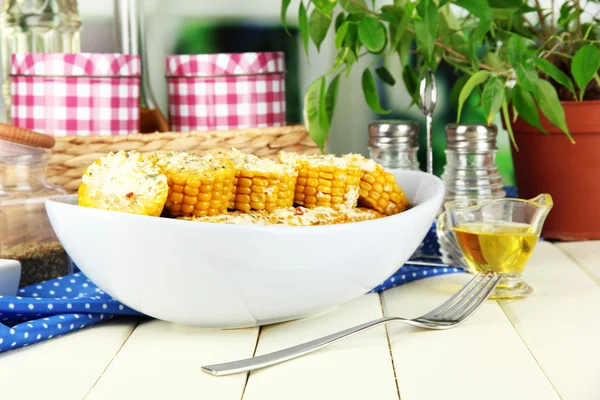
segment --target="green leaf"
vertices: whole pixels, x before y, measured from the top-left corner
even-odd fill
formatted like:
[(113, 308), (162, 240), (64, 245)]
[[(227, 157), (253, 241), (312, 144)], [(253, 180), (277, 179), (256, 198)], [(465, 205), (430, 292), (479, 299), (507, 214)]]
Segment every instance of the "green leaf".
[(363, 71), (362, 77), (362, 87), (366, 102), (373, 111), (380, 114), (387, 114), (391, 112), (391, 110), (386, 110), (381, 107), (374, 78), (370, 70), (368, 68)]
[(540, 70), (546, 74), (557, 82), (566, 87), (570, 90), (576, 100), (577, 97), (574, 86), (570, 78), (563, 72), (555, 66), (550, 62), (545, 59), (539, 58), (535, 58), (534, 61), (539, 70)]
[(350, 22), (346, 21), (339, 28), (336, 33), (335, 42), (336, 48), (339, 48), (338, 49), (342, 46), (350, 25)]
[(305, 124), (308, 132), (311, 137), (321, 150), (324, 151), (324, 145), (327, 139), (328, 131), (322, 130), (321, 120), (319, 112), (320, 96), (326, 83), (324, 76), (314, 81), (308, 88), (304, 98), (304, 107), (303, 111)]
[(502, 103), (502, 113), (506, 127), (507, 130), (509, 134), (510, 139), (515, 148), (518, 152), (518, 147), (515, 140), (513, 131), (509, 115), (508, 107), (507, 103), (506, 98), (505, 98)]
[(421, 18), (421, 19), (414, 22), (414, 27), (417, 39), (424, 48), (426, 59), (430, 66), (433, 65), (434, 59), (434, 47), (437, 35), (438, 26), (437, 13), (437, 8), (433, 0), (421, 0), (416, 7), (418, 14)]
[(381, 66), (376, 69), (376, 73), (379, 77), (380, 79), (386, 83), (391, 86), (395, 85), (395, 80), (391, 73), (389, 71), (385, 66)]
[(346, 20), (346, 17), (344, 13), (342, 12), (340, 12), (336, 18), (334, 26), (335, 27), (335, 31), (337, 32), (341, 26)]
[(487, 1), (483, 0), (458, 0), (454, 3), (459, 6), (467, 10), (471, 14), (481, 20), (488, 20), (492, 18), (492, 11)]
[(518, 8), (523, 4), (525, 0), (489, 0), (489, 5), (493, 8)]
[(396, 33), (393, 40), (392, 47), (393, 52), (397, 48), (407, 28), (413, 17), (414, 10), (415, 8), (415, 4), (411, 2), (407, 2), (405, 7), (403, 16), (402, 17), (396, 28)]
[(481, 21), (473, 32), (473, 39), (478, 46), (481, 46), (483, 40), (491, 28), (492, 26), (492, 20), (485, 20)]
[(513, 96), (513, 104), (517, 113), (530, 125), (538, 129), (544, 133), (548, 134), (541, 124), (538, 112), (538, 109), (530, 92), (529, 92), (517, 84), (514, 86), (512, 94)]
[(528, 65), (524, 64), (519, 64), (516, 68), (515, 72), (517, 77), (517, 82), (526, 90), (536, 95), (538, 88), (538, 83), (539, 77), (537, 71)]
[(484, 61), (493, 67), (500, 70), (504, 69), (504, 66), (502, 60), (497, 54), (490, 52), (488, 52), (484, 57)]
[(407, 91), (411, 96), (412, 100), (410, 105), (418, 104), (419, 98), (419, 85), (418, 78), (414, 70), (409, 66), (405, 66), (402, 73), (403, 80)]
[(490, 76), (490, 72), (485, 70), (481, 70), (472, 75), (465, 84), (461, 91), (459, 96), (457, 118), (457, 123), (460, 122), (461, 113), (464, 103), (468, 99), (472, 92), (478, 85), (482, 83)]
[(385, 47), (386, 41), (386, 31), (384, 26), (377, 18), (368, 16), (363, 18), (358, 25), (358, 37), (360, 41), (367, 49), (369, 51), (373, 53), (378, 53)]
[(329, 127), (333, 119), (333, 115), (335, 108), (337, 100), (339, 89), (340, 73), (331, 81), (327, 90), (325, 104), (325, 108), (329, 123)]
[(539, 80), (538, 85), (538, 94), (536, 97), (539, 107), (548, 120), (554, 125), (563, 131), (568, 137), (571, 142), (575, 143), (568, 129), (564, 112), (555, 89), (550, 82), (543, 80)]
[(282, 24), (287, 34), (289, 35), (290, 33), (287, 27), (286, 17), (287, 15), (287, 10), (291, 2), (291, 0), (282, 0), (281, 7), (281, 17)]
[(333, 10), (337, 3), (337, 0), (312, 0), (312, 2), (315, 6), (318, 9), (324, 14), (331, 17), (331, 14)]
[(305, 52), (308, 58), (309, 44), (310, 34), (308, 24), (308, 18), (306, 8), (301, 0), (299, 8), (299, 26), (300, 34)]
[(352, 13), (356, 13), (365, 14), (367, 8), (366, 4), (364, 0), (339, 0), (340, 4), (343, 9), (348, 12)]
[(575, 54), (572, 61), (571, 70), (574, 79), (579, 87), (580, 93), (580, 100), (583, 100), (585, 89), (587, 85), (598, 71), (600, 67), (600, 51), (595, 44), (589, 44), (579, 49)]
[(516, 67), (519, 63), (525, 59), (527, 50), (527, 46), (524, 37), (514, 34), (507, 40), (507, 47), (508, 57), (509, 61), (513, 67)]
[(403, 17), (403, 11), (401, 8), (391, 5), (386, 5), (381, 7), (381, 11), (379, 15), (379, 18), (388, 22), (392, 25), (397, 25), (399, 20)]
[(321, 12), (318, 8), (314, 8), (311, 14), (310, 19), (310, 35), (318, 50), (320, 50), (320, 46), (327, 34), (329, 27), (331, 23), (331, 18)]
[(457, 109), (458, 108), (459, 98), (460, 93), (462, 89), (466, 83), (469, 78), (469, 76), (465, 74), (462, 74), (457, 80), (454, 84), (451, 90), (449, 97), (451, 106), (455, 109)]
[(351, 51), (355, 58), (358, 56), (358, 49), (360, 46), (358, 39), (358, 35), (357, 30), (358, 28), (356, 24), (350, 24), (346, 37), (344, 42), (346, 47), (350, 48)]
[(504, 99), (504, 82), (497, 78), (492, 78), (485, 86), (482, 95), (482, 104), (483, 110), (486, 116), (487, 123), (490, 124), (500, 110), (502, 103)]

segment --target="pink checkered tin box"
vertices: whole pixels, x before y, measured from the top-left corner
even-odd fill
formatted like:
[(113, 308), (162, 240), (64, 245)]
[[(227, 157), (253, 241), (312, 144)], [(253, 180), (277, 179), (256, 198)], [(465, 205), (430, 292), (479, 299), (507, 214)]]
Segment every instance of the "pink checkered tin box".
[(69, 54), (65, 53), (28, 53), (12, 55), (11, 72), (11, 95), (12, 99), (11, 114), (12, 124), (21, 127), (56, 136), (123, 135), (139, 132), (140, 58), (136, 55), (92, 53)]
[(190, 131), (242, 129), (256, 127), (282, 126), (286, 124), (285, 83), (285, 73), (284, 52), (263, 52), (258, 53), (209, 54), (199, 55), (180, 55), (168, 56), (166, 70), (168, 90), (170, 130), (180, 132)]

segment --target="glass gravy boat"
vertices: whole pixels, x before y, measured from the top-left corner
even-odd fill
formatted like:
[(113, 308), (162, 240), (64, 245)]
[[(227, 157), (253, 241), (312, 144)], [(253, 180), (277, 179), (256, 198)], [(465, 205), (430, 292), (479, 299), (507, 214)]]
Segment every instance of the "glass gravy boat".
[(512, 299), (525, 297), (534, 290), (523, 280), (522, 275), (529, 258), (539, 240), (544, 222), (553, 205), (550, 194), (541, 194), (530, 200), (505, 198), (480, 202), (474, 200), (460, 200), (448, 202), (444, 205), (445, 211), (438, 217), (436, 230), (441, 244), (456, 264), (471, 273), (494, 272), (502, 277), (490, 299)]

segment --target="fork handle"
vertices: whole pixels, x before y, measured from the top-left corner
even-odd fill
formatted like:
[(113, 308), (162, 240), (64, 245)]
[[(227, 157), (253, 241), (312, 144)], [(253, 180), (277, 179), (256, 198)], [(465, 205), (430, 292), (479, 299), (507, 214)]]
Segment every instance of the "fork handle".
[(230, 375), (249, 371), (266, 367), (290, 360), (299, 357), (356, 334), (390, 321), (400, 319), (396, 317), (387, 317), (368, 322), (313, 340), (281, 350), (254, 357), (236, 361), (204, 366), (201, 367), (202, 371), (217, 376)]

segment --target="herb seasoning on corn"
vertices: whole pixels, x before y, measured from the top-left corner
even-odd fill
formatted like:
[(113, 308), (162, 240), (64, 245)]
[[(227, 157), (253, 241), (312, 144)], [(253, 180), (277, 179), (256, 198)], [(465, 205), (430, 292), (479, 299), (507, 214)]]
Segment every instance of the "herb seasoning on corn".
[(234, 163), (236, 173), (234, 182), (233, 195), (228, 208), (246, 212), (253, 210), (265, 210), (270, 212), (279, 207), (289, 207), (293, 205), (294, 193), (293, 189), (298, 172), (292, 167), (277, 163), (271, 160), (244, 153), (236, 149), (230, 151), (217, 153), (212, 155), (230, 160)]
[(348, 154), (343, 157), (350, 162), (359, 166), (364, 173), (360, 180), (359, 200), (358, 204), (368, 208), (373, 209), (385, 215), (393, 215), (401, 212), (405, 210), (409, 203), (402, 189), (396, 182), (394, 175), (384, 170), (382, 166), (371, 160), (355, 154)]
[(298, 155), (294, 153), (281, 152), (278, 158), (279, 162), (293, 166), (299, 171), (295, 189), (295, 203), (308, 208), (319, 207), (329, 207), (337, 210), (354, 208), (357, 204), (360, 180), (363, 173), (358, 165), (349, 160), (331, 155)]
[(226, 159), (215, 157), (202, 157), (188, 153), (175, 151), (156, 153), (150, 157), (167, 177), (168, 188), (168, 196), (165, 204), (165, 208), (171, 216), (194, 216), (198, 217), (219, 215), (226, 211), (233, 192), (233, 187), (235, 172), (233, 163)]

